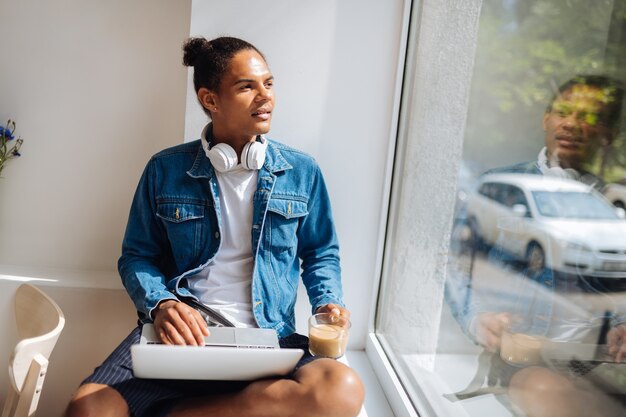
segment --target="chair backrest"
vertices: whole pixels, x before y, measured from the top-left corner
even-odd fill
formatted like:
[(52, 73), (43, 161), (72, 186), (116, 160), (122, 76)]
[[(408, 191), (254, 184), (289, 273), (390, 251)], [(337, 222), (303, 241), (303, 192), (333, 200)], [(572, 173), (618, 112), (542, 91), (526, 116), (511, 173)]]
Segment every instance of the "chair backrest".
[(60, 308), (50, 297), (36, 287), (29, 284), (23, 284), (17, 290), (15, 296), (15, 311), (18, 334), (20, 340), (13, 351), (9, 364), (10, 381), (13, 389), (7, 398), (2, 416), (31, 416), (35, 411), (46, 371), (49, 357), (65, 324), (65, 318)]

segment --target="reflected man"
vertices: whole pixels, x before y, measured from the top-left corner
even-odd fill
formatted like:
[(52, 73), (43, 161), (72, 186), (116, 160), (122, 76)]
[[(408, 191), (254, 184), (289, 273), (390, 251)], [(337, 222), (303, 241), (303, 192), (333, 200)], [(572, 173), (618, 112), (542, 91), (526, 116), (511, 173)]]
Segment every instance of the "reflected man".
[(492, 170), (487, 173), (520, 173), (548, 175), (578, 180), (593, 186), (601, 190), (604, 181), (590, 172), (591, 166), (596, 160), (599, 150), (609, 146), (619, 131), (619, 122), (624, 91), (621, 83), (608, 77), (599, 75), (581, 75), (572, 78), (561, 86), (544, 113), (542, 127), (545, 133), (544, 146), (539, 153), (537, 160)]
[[(523, 272), (527, 279), (514, 279), (512, 285), (499, 294), (492, 286), (485, 291), (477, 290), (475, 282), (470, 301), (454, 299), (454, 272), (448, 281), (447, 296), (454, 314), (470, 337), (488, 351), (496, 353), (502, 350), (503, 335), (509, 330), (518, 331), (531, 337), (530, 343), (547, 340), (561, 342), (608, 343), (610, 354), (619, 362), (626, 357), (626, 320), (616, 307), (610, 315), (603, 311), (595, 315), (584, 304), (578, 310), (558, 300), (557, 293), (585, 293), (590, 288), (582, 288), (586, 283), (578, 277), (559, 277), (546, 268), (537, 274), (528, 274), (528, 268)], [(538, 155), (537, 160), (491, 170), (485, 174), (506, 173), (543, 175), (584, 182), (600, 191), (604, 185), (602, 179), (593, 173), (602, 162), (598, 160), (599, 150), (610, 145), (618, 132), (624, 91), (620, 83), (605, 76), (576, 76), (561, 86), (543, 115), (544, 145)], [(542, 366), (518, 367), (502, 362), (495, 376), (507, 387), (510, 401), (528, 416), (559, 416), (624, 415), (624, 398), (605, 396), (583, 378), (570, 377)], [(503, 250), (494, 245), (488, 257), (502, 260)], [(513, 207), (515, 203), (511, 196), (501, 198), (503, 204)]]

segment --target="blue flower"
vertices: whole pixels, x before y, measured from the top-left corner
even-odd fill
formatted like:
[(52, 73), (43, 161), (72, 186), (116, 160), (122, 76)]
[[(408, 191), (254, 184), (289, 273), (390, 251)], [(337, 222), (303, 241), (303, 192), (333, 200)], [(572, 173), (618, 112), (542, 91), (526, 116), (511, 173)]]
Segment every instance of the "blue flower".
[(12, 131), (9, 129), (2, 126), (0, 126), (0, 135), (4, 136), (7, 140), (11, 140), (15, 138)]

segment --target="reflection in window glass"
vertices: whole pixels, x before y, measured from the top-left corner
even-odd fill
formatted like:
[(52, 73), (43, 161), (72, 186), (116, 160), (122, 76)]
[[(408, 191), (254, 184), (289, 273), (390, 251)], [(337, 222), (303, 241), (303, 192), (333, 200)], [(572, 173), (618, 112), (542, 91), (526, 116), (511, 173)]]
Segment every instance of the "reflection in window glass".
[[(626, 0), (483, 0), (455, 212), (449, 249), (444, 306), (439, 326), (439, 339), (433, 369), (423, 370), (413, 358), (434, 353), (413, 351), (404, 344), (391, 342), (389, 348), (401, 359), (407, 385), (431, 384), (420, 392), (436, 392), (427, 401), (452, 404), (473, 416), (626, 416), (626, 362), (626, 344), (626, 222), (623, 209), (626, 203), (626, 140), (623, 105), (626, 74)], [(410, 310), (410, 306), (394, 306), (393, 311), (379, 311), (377, 333), (383, 338), (393, 314)], [(383, 286), (394, 286), (394, 276), (383, 277)], [(396, 262), (412, 262), (392, 255)], [(411, 206), (399, 209), (410, 214)], [(382, 306), (393, 302), (383, 299)]]
[(538, 191), (533, 191), (533, 195), (539, 214), (546, 217), (551, 217), (565, 219), (585, 219), (608, 220), (621, 220), (615, 211), (606, 200), (593, 193), (587, 192)]

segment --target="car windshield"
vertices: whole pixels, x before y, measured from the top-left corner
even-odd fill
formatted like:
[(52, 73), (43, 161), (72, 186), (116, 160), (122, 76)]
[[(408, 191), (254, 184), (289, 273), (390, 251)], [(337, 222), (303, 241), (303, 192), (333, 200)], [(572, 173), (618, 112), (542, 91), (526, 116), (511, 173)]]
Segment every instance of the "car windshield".
[(534, 191), (532, 194), (540, 214), (546, 217), (574, 219), (595, 219), (599, 220), (610, 219), (620, 219), (612, 206), (604, 201), (599, 197), (591, 193), (581, 192), (562, 192), (540, 191)]

